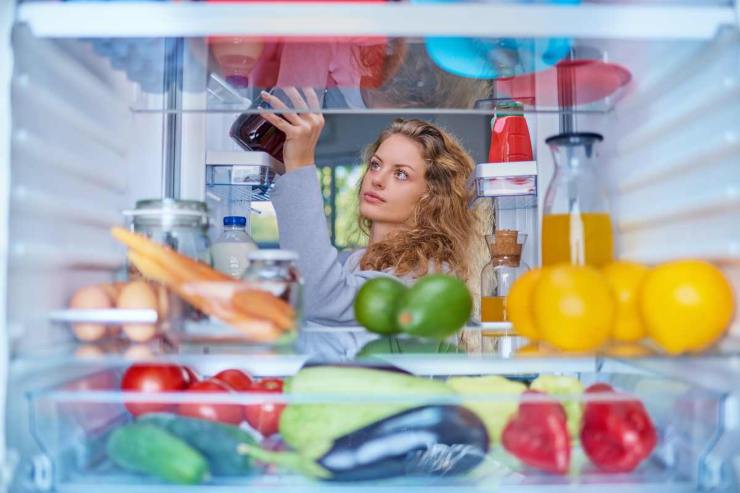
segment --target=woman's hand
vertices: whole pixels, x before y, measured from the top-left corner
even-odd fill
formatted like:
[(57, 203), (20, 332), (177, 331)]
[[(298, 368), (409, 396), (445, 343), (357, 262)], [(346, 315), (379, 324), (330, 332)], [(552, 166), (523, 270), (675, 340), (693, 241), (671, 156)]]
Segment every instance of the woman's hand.
[(281, 116), (262, 110), (261, 114), (263, 118), (285, 133), (286, 139), (283, 149), (284, 163), (287, 173), (301, 167), (315, 164), (315, 149), (322, 129), (324, 125), (324, 119), (322, 114), (309, 112), (309, 108), (320, 108), (318, 98), (313, 88), (304, 88), (305, 100), (294, 86), (284, 89), (285, 94), (289, 97), (294, 106), (293, 111), (278, 98), (263, 91), (260, 96), (275, 109), (286, 110)]

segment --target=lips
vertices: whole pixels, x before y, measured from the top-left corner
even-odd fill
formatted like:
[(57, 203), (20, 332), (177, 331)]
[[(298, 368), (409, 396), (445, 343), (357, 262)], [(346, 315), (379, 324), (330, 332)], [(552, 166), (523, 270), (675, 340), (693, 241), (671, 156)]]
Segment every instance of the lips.
[(383, 198), (376, 194), (372, 192), (366, 192), (363, 194), (363, 198), (366, 202), (370, 203), (377, 204), (385, 202)]

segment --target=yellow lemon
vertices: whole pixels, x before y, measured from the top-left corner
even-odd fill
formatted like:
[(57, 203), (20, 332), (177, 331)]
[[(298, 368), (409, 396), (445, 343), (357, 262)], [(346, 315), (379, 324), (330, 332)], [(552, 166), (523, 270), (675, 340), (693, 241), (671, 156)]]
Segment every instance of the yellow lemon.
[(603, 267), (602, 272), (612, 289), (616, 303), (616, 316), (611, 335), (613, 340), (625, 342), (633, 342), (641, 339), (647, 334), (639, 311), (638, 300), (639, 289), (649, 269), (641, 264), (625, 261), (614, 261)]
[(507, 315), (512, 324), (515, 331), (520, 335), (534, 341), (539, 339), (538, 331), (532, 316), (532, 297), (535, 286), (539, 280), (543, 269), (534, 269), (519, 277), (512, 286), (507, 296), (506, 304), (507, 308)]
[(647, 274), (640, 295), (640, 308), (650, 337), (666, 351), (673, 354), (677, 354), (688, 351), (700, 351), (709, 347), (720, 338), (732, 320), (734, 309), (734, 297), (732, 287), (721, 271), (710, 263), (699, 260), (680, 260), (661, 264)]
[(541, 276), (534, 290), (534, 319), (542, 339), (558, 349), (570, 351), (590, 351), (598, 348), (608, 339), (614, 319), (615, 304), (611, 290), (603, 275), (593, 267), (562, 264), (547, 269)]

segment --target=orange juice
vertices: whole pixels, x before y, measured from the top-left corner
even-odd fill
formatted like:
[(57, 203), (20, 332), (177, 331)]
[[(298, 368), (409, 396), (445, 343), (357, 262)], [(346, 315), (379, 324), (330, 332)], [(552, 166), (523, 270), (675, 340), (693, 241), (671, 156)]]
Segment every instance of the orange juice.
[(486, 296), (481, 298), (481, 322), (499, 322), (507, 320), (506, 307), (506, 298), (498, 296)]
[(614, 249), (611, 219), (608, 213), (574, 213), (570, 214), (548, 214), (543, 216), (542, 233), (542, 265), (550, 265), (563, 262), (581, 265), (600, 267), (612, 261), (614, 254)]

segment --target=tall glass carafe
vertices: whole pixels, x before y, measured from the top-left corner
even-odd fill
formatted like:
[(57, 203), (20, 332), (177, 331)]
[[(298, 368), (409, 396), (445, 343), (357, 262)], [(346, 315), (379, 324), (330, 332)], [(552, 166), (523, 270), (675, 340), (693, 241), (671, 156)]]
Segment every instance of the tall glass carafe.
[(542, 265), (550, 265), (562, 262), (600, 267), (613, 260), (614, 252), (612, 225), (606, 189), (599, 178), (601, 173), (597, 165), (597, 145), (604, 139), (601, 135), (594, 133), (566, 133), (547, 138), (546, 143), (550, 146), (556, 166), (555, 174), (547, 190), (544, 203), (542, 226)]

